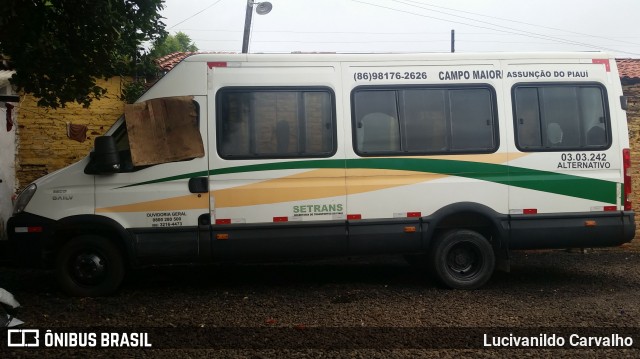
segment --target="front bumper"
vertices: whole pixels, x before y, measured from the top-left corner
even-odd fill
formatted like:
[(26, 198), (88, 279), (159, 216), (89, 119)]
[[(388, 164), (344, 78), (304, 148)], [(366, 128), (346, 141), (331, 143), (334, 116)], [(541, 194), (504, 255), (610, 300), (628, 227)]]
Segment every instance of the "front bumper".
[(8, 240), (5, 246), (7, 260), (9, 264), (25, 267), (40, 267), (47, 266), (51, 261), (51, 255), (54, 243), (53, 238), (57, 225), (56, 221), (28, 213), (22, 213), (12, 216), (7, 223), (7, 230)]

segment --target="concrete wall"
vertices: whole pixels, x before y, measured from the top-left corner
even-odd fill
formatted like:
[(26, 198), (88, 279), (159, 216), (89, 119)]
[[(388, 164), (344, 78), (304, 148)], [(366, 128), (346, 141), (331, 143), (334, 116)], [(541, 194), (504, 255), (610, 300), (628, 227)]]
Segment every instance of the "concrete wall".
[[(6, 234), (4, 229), (7, 221), (12, 212), (12, 201), (11, 199), (15, 189), (15, 164), (14, 166), (15, 157), (16, 126), (9, 132), (6, 131), (6, 110), (4, 103), (0, 103), (0, 193), (0, 240), (4, 240)], [(17, 105), (12, 111), (12, 118), (16, 119)]]
[[(108, 90), (107, 94), (99, 101), (94, 101), (89, 108), (84, 108), (80, 105), (74, 104), (69, 104), (65, 107), (54, 110), (37, 107), (37, 100), (29, 95), (21, 96), (20, 113), (18, 118), (17, 153), (15, 162), (16, 168), (16, 188), (21, 189), (37, 178), (73, 163), (86, 156), (92, 147), (94, 138), (104, 133), (124, 111), (124, 103), (119, 99), (122, 83), (121, 78), (117, 77), (106, 81), (99, 81), (98, 84)], [(86, 125), (88, 128), (86, 141), (82, 143), (67, 138), (67, 123)]]

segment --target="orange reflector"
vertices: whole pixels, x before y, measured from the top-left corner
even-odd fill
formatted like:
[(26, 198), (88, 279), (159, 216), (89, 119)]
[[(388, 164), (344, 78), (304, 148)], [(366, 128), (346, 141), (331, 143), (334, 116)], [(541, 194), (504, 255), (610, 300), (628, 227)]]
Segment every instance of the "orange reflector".
[(362, 218), (361, 214), (348, 214), (347, 217), (348, 220), (360, 220)]
[(585, 221), (585, 227), (595, 227), (597, 224), (595, 220), (589, 220)]
[(404, 232), (407, 233), (415, 233), (416, 231), (417, 230), (415, 226), (405, 226), (404, 228)]
[(229, 234), (216, 234), (216, 239), (219, 240), (228, 240), (229, 238)]

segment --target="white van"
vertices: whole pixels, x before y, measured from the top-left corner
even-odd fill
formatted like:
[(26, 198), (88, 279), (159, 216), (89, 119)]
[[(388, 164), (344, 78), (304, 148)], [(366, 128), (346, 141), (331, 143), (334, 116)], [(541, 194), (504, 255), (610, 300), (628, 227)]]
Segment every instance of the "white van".
[(415, 261), (424, 261), (445, 286), (463, 289), (480, 288), (491, 276), (495, 267), (508, 267), (508, 250), (616, 246), (632, 240), (636, 228), (630, 200), (629, 145), (624, 101), (615, 60), (604, 53), (486, 54), (206, 54), (187, 57), (153, 87), (102, 137), (97, 138), (94, 151), (84, 160), (33, 182), (19, 195), (8, 229), (13, 259), (24, 264), (42, 264), (54, 268), (63, 289), (73, 295), (89, 296), (110, 294), (118, 288), (126, 268), (163, 264), (278, 260), (386, 253), (408, 254)]

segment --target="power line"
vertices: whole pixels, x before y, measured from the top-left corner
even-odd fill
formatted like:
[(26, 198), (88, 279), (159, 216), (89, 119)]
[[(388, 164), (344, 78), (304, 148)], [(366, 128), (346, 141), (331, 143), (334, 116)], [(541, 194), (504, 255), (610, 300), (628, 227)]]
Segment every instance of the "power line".
[[(443, 9), (489, 18), (536, 27), (569, 33), (586, 37), (590, 37), (625, 43), (635, 45), (640, 45), (640, 43), (636, 43), (613, 38), (579, 32), (536, 24), (522, 21), (515, 20), (482, 14), (451, 8), (429, 4), (424, 3), (414, 0), (407, 0), (403, 1), (397, 0), (391, 0), (393, 1), (403, 3), (403, 4), (420, 8), (430, 11), (437, 12), (453, 16), (457, 16), (457, 15), (435, 10), (428, 9), (414, 4), (417, 4)], [(414, 3), (409, 5), (407, 2)], [(639, 37), (630, 37), (634, 39)]]
[[(486, 15), (450, 8), (423, 3), (413, 0), (392, 0), (396, 3), (427, 11), (440, 13), (449, 16), (463, 19), (467, 21), (456, 21), (401, 9), (358, 0), (351, 0), (358, 3), (421, 17), (493, 31), (494, 36), (501, 35), (505, 36), (514, 35), (554, 42), (600, 49), (620, 53), (640, 55), (640, 53), (625, 51), (559, 37), (523, 30), (517, 28), (500, 25), (494, 23), (452, 13), (428, 8), (424, 6), (449, 10), (454, 12), (467, 14), (532, 26), (564, 32), (580, 37), (598, 38), (640, 46), (640, 44), (628, 41), (601, 36), (593, 35), (525, 22)], [(445, 33), (439, 33), (393, 32), (339, 31), (305, 31), (283, 30), (264, 30), (259, 33), (326, 34), (349, 34), (385, 36), (428, 35), (440, 35)], [(223, 0), (219, 0), (168, 28), (173, 29), (216, 5)], [(200, 31), (226, 33), (237, 33), (242, 31), (222, 29), (190, 29), (190, 31)], [(295, 43), (304, 41), (255, 41), (260, 43), (277, 42), (284, 42)], [(362, 43), (366, 41), (331, 41), (335, 43)], [(457, 34), (480, 35), (480, 33), (466, 33), (464, 31)], [(520, 42), (486, 41), (496, 43), (518, 43)], [(306, 42), (321, 43), (332, 43), (327, 41), (320, 42), (307, 40)], [(199, 41), (213, 42), (217, 40), (206, 40), (200, 39)], [(486, 26), (470, 23), (468, 21), (488, 25)], [(484, 42), (480, 41), (463, 40), (467, 42)], [(228, 42), (237, 40), (218, 40), (224, 42)], [(627, 38), (634, 39), (639, 37), (627, 36)], [(386, 42), (381, 39), (377, 39), (376, 42)], [(410, 42), (427, 42), (422, 40)], [(393, 41), (397, 42), (408, 42), (410, 41)], [(634, 48), (638, 46), (628, 46)]]
[[(620, 52), (619, 50), (613, 49), (597, 46), (591, 44), (568, 40), (551, 36), (518, 29), (506, 26), (500, 25), (459, 15), (449, 13), (441, 11), (429, 9), (421, 6), (419, 6), (399, 0), (391, 0), (397, 3), (399, 3), (434, 12), (441, 13), (446, 15), (460, 18), (477, 22), (497, 27), (520, 32), (531, 35), (536, 36), (541, 36), (547, 38), (551, 40), (556, 41), (567, 43), (573, 43), (578, 45), (602, 49), (607, 49), (605, 50)], [(537, 26), (532, 24), (516, 21), (512, 22), (522, 23), (535, 26)], [(479, 14), (471, 13), (476, 15), (485, 16)], [(410, 2), (415, 3), (415, 0)], [(470, 13), (469, 11), (464, 13)], [(490, 18), (496, 18), (495, 16)], [(466, 25), (474, 26), (470, 24)]]
[[(422, 43), (445, 42), (449, 42), (448, 39), (441, 40), (435, 39), (437, 40), (417, 40), (419, 41), (411, 40), (376, 40), (375, 43)], [(372, 41), (337, 41), (333, 40), (331, 41), (313, 41), (312, 44), (325, 44), (329, 43), (344, 44), (359, 44), (363, 43), (370, 44)], [(306, 40), (256, 40), (252, 42), (259, 43), (310, 43)]]
[[(554, 41), (584, 46), (618, 52), (625, 52), (620, 50), (574, 41), (548, 35), (540, 34), (528, 31), (505, 26), (492, 23), (467, 17), (458, 15), (436, 10), (429, 9), (424, 7), (415, 5), (399, 0), (392, 0), (392, 1), (419, 8), (429, 11), (441, 13), (450, 16), (457, 17), (481, 23), (489, 24), (489, 25), (507, 29), (521, 32), (524, 34), (529, 34), (535, 36), (542, 36)], [(510, 20), (464, 11), (453, 9), (450, 10), (456, 11), (503, 20), (534, 26), (538, 26), (539, 25), (514, 20)], [(565, 30), (543, 26), (539, 26), (540, 27), (563, 31)], [(632, 42), (620, 41), (621, 42), (629, 43), (635, 45), (640, 45)], [(571, 32), (582, 35), (589, 35), (584, 33)], [(599, 37), (604, 39), (613, 40), (605, 37)], [(624, 53), (635, 54), (631, 52), (626, 52)], [(408, 0), (413, 3), (417, 1)], [(439, 7), (434, 5), (427, 5), (430, 6)], [(595, 38), (600, 36), (591, 36)], [(617, 39), (612, 41), (618, 41)], [(474, 25), (468, 24), (470, 26)]]
[[(301, 43), (310, 44), (308, 43), (317, 44), (370, 44), (371, 40), (351, 41), (320, 41), (298, 40), (253, 40), (252, 43)], [(501, 44), (518, 44), (525, 45), (529, 44), (548, 45), (550, 42), (534, 42), (512, 41), (488, 40), (473, 40), (465, 39), (456, 41), (458, 43), (478, 43)], [(449, 42), (449, 39), (435, 39), (433, 40), (376, 40), (375, 43), (410, 43), (414, 44), (419, 43), (424, 43)], [(204, 42), (237, 42), (237, 39), (193, 39), (193, 41)], [(640, 46), (631, 46), (635, 48)]]
[[(473, 21), (487, 24), (494, 27), (497, 27), (498, 29), (485, 26), (471, 24), (459, 21), (444, 19), (432, 16), (417, 13), (405, 10), (399, 9), (358, 0), (351, 0), (351, 1), (398, 12), (410, 14), (416, 16), (434, 19), (436, 20), (468, 26), (496, 31), (545, 40), (549, 40), (567, 44), (584, 46), (609, 51), (636, 55), (640, 55), (640, 53), (636, 53), (625, 51), (599, 46), (573, 41), (563, 39), (531, 32), (494, 24), (480, 20), (478, 20), (456, 15), (449, 15), (462, 18)], [(503, 30), (499, 28), (507, 29), (512, 31)]]
[(183, 20), (172, 26), (168, 28), (169, 30), (189, 20), (203, 12), (211, 8), (223, 0), (219, 0), (217, 1), (211, 5), (199, 11)]
[[(447, 35), (451, 33), (449, 31), (437, 32), (382, 32), (360, 31), (309, 31), (287, 30), (260, 30), (260, 33), (269, 33), (314, 34), (318, 35), (331, 34), (346, 34), (369, 35), (387, 35), (391, 36), (400, 35)], [(242, 33), (242, 30), (214, 29), (181, 28), (182, 31), (211, 32), (228, 33)], [(472, 32), (456, 31), (456, 34), (465, 35), (476, 35), (511, 36), (511, 33), (479, 32)], [(617, 40), (614, 38), (621, 38), (640, 39), (640, 36), (629, 36), (625, 35), (608, 38), (602, 37), (604, 39), (609, 39), (613, 41), (626, 42), (622, 40)], [(576, 33), (575, 35), (566, 35), (570, 37), (598, 37), (593, 35)], [(628, 42), (629, 44), (636, 45), (640, 45), (640, 43)]]
[[(377, 32), (355, 31), (309, 31), (287, 30), (260, 30), (260, 33), (284, 33), (307, 34), (360, 34), (383, 35), (405, 35), (416, 34), (416, 32)], [(188, 31), (218, 32), (238, 33), (242, 33), (242, 30), (213, 29), (183, 29), (181, 30)], [(435, 32), (433, 33), (418, 33), (421, 34), (449, 34), (449, 32)]]
[[(311, 42), (307, 40), (255, 40), (251, 42), (258, 43), (303, 43), (310, 44), (308, 43), (317, 44), (370, 44), (371, 41), (329, 41), (313, 41)], [(436, 39), (434, 40), (405, 40), (407, 41), (399, 40), (384, 40), (380, 41), (376, 40), (376, 43), (424, 43), (445, 42), (449, 42), (449, 39), (441, 40)], [(215, 40), (203, 39), (194, 39), (194, 41), (211, 42), (236, 42), (239, 40), (229, 40), (219, 39)]]

